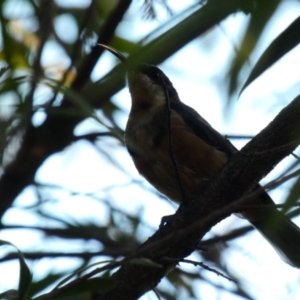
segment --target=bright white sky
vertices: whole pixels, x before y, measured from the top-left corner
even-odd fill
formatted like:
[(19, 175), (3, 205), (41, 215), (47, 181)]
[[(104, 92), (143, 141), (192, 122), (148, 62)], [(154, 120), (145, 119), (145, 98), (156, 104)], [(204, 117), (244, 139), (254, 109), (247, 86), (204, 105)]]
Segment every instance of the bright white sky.
[[(240, 13), (229, 18), (219, 26), (204, 36), (192, 42), (159, 66), (168, 76), (178, 91), (182, 101), (194, 108), (218, 130), (224, 134), (234, 134), (255, 135), (269, 123), (286, 104), (299, 94), (300, 84), (300, 48), (296, 48), (246, 89), (239, 100), (235, 100), (232, 110), (224, 110), (225, 96), (223, 83), (234, 45), (237, 45), (247, 22), (247, 17)], [(138, 175), (129, 156), (125, 150), (117, 146), (117, 142), (111, 139), (104, 149), (128, 172), (126, 174), (107, 161), (106, 157), (88, 143), (83, 141), (75, 144), (48, 159), (38, 172), (36, 180), (41, 183), (58, 185), (80, 193), (96, 192), (99, 197), (108, 196), (101, 189), (119, 184), (119, 189), (112, 189), (108, 194), (113, 204), (132, 214), (137, 213), (142, 207), (145, 221), (155, 228), (159, 225), (161, 217), (173, 213), (176, 206), (160, 199), (152, 192), (153, 188)], [(300, 299), (300, 292), (294, 289), (300, 281), (299, 271), (283, 263), (277, 255), (257, 232), (234, 241), (233, 250), (225, 254), (228, 264), (238, 277), (247, 282), (255, 299)], [(73, 196), (67, 191), (50, 189), (52, 198), (60, 199), (58, 203), (49, 202), (45, 207), (56, 214), (68, 216), (69, 220), (81, 219), (99, 224), (107, 218), (105, 206), (83, 195)], [(280, 16), (273, 19), (249, 63), (251, 67), (270, 42), (300, 14), (300, 4), (295, 1), (286, 1), (280, 11)], [(134, 1), (126, 21), (127, 23), (118, 34), (134, 41), (138, 41), (166, 20), (164, 12), (159, 13), (159, 21), (144, 22), (138, 12), (141, 2)], [(40, 244), (41, 234), (16, 230), (0, 232), (0, 239), (10, 241), (22, 250), (56, 250), (59, 242)], [(51, 222), (40, 224), (40, 220), (33, 215), (15, 208), (10, 210), (5, 216), (3, 222), (7, 224), (18, 224), (15, 220), (22, 220), (23, 225), (51, 225)], [(13, 288), (17, 282), (17, 263), (0, 264), (0, 274), (7, 274), (0, 278), (0, 292)], [(124, 129), (130, 107), (130, 97), (126, 87), (114, 97), (115, 103), (123, 109), (118, 114), (118, 122)], [(52, 42), (48, 47), (42, 58), (47, 64), (68, 65), (63, 53)], [(93, 73), (95, 81), (111, 69), (116, 60), (110, 53), (105, 53)], [(210, 285), (195, 284), (195, 288), (202, 287), (198, 290), (199, 298), (211, 299), (233, 299), (232, 295), (224, 293), (217, 295)], [(71, 22), (66, 29), (67, 19), (60, 18), (56, 23), (56, 27), (61, 37), (72, 38), (76, 33)], [(36, 196), (29, 187), (17, 198), (16, 205), (27, 206), (36, 202)], [(77, 135), (100, 129), (100, 125), (94, 121), (89, 120), (84, 122), (76, 128)], [(39, 264), (30, 265), (35, 275), (42, 274), (49, 268), (49, 260), (45, 259)], [(232, 217), (212, 229), (221, 234), (228, 230), (237, 219)], [(59, 270), (59, 264), (70, 266), (70, 270), (77, 265), (78, 261), (62, 260), (51, 261), (52, 270)], [(173, 1), (168, 1), (174, 12), (179, 12), (194, 1)], [(226, 280), (206, 271), (207, 278), (224, 286), (232, 286)], [(271, 194), (279, 202), (289, 183)], [(82, 242), (72, 245), (60, 245), (67, 251), (82, 249)], [(91, 242), (83, 246), (90, 251), (99, 250), (99, 244)], [(285, 162), (280, 165), (265, 181), (271, 180), (284, 168)], [(141, 299), (156, 299), (154, 295), (149, 294)], [(74, 1), (61, 0), (60, 3), (74, 3)], [(138, 183), (129, 185), (133, 177)], [(150, 232), (141, 232), (145, 239)], [(85, 0), (77, 0), (76, 3), (85, 4)], [(244, 142), (234, 143), (240, 148)], [(43, 118), (37, 114), (36, 122)], [(245, 79), (250, 69), (244, 71)], [(40, 91), (41, 98), (45, 91)]]

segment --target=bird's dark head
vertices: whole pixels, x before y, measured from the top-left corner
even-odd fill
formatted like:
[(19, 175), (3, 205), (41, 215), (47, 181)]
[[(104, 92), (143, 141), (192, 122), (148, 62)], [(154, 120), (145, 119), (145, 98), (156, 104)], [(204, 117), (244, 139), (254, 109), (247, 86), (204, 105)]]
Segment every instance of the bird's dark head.
[(166, 100), (168, 96), (171, 102), (178, 99), (177, 93), (171, 82), (168, 78), (160, 69), (155, 66), (147, 64), (142, 63), (138, 63), (133, 65), (127, 72), (128, 83), (133, 105), (139, 105), (139, 109), (143, 108), (148, 109), (166, 105)]
[(178, 99), (177, 93), (170, 80), (160, 69), (155, 66), (143, 63), (136, 63), (128, 62), (127, 58), (122, 54), (118, 51), (106, 45), (97, 44), (106, 49), (119, 58), (126, 68), (129, 88), (131, 95), (133, 104), (135, 103), (146, 104), (143, 106), (147, 107), (146, 103), (151, 106), (162, 105), (166, 104), (166, 92), (169, 98), (174, 101)]

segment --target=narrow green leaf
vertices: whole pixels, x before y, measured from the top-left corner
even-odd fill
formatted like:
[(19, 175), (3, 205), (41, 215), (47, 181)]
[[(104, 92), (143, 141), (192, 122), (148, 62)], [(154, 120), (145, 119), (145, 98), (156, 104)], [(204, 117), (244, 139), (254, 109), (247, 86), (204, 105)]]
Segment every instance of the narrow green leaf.
[(64, 276), (66, 275), (66, 272), (61, 272), (59, 273), (50, 273), (46, 274), (43, 278), (39, 278), (38, 280), (31, 283), (28, 293), (33, 296), (48, 288)]
[(290, 189), (289, 195), (287, 197), (285, 201), (285, 206), (283, 209), (284, 212), (290, 211), (291, 209), (295, 209), (295, 204), (296, 206), (299, 202), (300, 196), (300, 179), (298, 176), (298, 178)]
[(237, 52), (233, 59), (229, 73), (229, 80), (228, 94), (231, 95), (237, 90), (238, 83), (238, 79), (241, 71), (244, 65), (248, 63), (248, 60), (251, 54), (257, 45), (262, 33), (265, 29), (268, 23), (275, 12), (277, 8), (281, 1), (279, 0), (264, 0), (262, 1), (257, 1), (255, 9), (253, 9), (248, 27), (245, 33), (242, 41), (240, 46), (237, 50)]
[(6, 241), (0, 240), (0, 246), (4, 246), (6, 245), (14, 247), (17, 250), (19, 259), (20, 267), (20, 272), (18, 289), (19, 299), (23, 299), (26, 294), (27, 291), (29, 286), (31, 283), (32, 279), (32, 275), (26, 263), (23, 255), (21, 251), (15, 246), (11, 243)]
[(61, 286), (66, 283), (75, 276), (77, 276), (81, 274), (83, 272), (95, 266), (106, 263), (110, 263), (113, 261), (111, 260), (107, 260), (105, 261), (97, 262), (80, 268), (59, 282), (53, 290), (57, 289)]
[[(114, 281), (112, 278), (104, 277), (95, 277), (97, 278), (92, 278), (86, 281), (79, 282), (76, 286), (71, 289), (69, 289), (60, 293), (51, 298), (51, 299), (60, 300), (85, 300), (91, 299), (91, 295), (92, 293), (97, 291), (101, 292), (105, 292), (111, 288), (113, 287)], [(43, 299), (43, 295), (41, 295), (36, 298), (34, 298), (34, 300)]]
[(299, 17), (289, 25), (288, 28), (283, 31), (269, 46), (261, 56), (256, 64), (252, 70), (248, 78), (242, 88), (240, 94), (244, 91), (244, 89), (271, 66), (280, 59), (291, 50), (300, 43), (300, 17)]

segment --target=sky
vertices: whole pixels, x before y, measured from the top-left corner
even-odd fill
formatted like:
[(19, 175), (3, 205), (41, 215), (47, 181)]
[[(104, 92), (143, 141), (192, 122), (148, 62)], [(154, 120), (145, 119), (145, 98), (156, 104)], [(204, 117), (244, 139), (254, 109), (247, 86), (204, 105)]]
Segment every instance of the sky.
[[(300, 48), (297, 47), (251, 84), (242, 94), (240, 98), (236, 97), (230, 109), (225, 109), (225, 98), (222, 84), (229, 67), (229, 60), (223, 60), (233, 53), (249, 19), (241, 13), (232, 16), (204, 36), (191, 42), (159, 66), (174, 84), (183, 102), (193, 107), (216, 129), (223, 134), (254, 135), (264, 128), (278, 113), (283, 107), (299, 94), (300, 60)], [(36, 179), (40, 183), (62, 186), (68, 190), (48, 188), (53, 198), (62, 199), (57, 203), (50, 202), (44, 206), (49, 211), (56, 211), (72, 220), (81, 219), (99, 224), (107, 218), (107, 208), (100, 203), (84, 195), (89, 192), (97, 192), (99, 198), (104, 197), (103, 189), (109, 190), (113, 185), (119, 185), (119, 189), (111, 189), (108, 194), (114, 206), (121, 207), (130, 214), (138, 213), (142, 208), (144, 220), (156, 229), (159, 224), (162, 216), (174, 213), (176, 205), (162, 200), (153, 193), (154, 189), (138, 174), (126, 150), (121, 148), (115, 140), (110, 140), (103, 149), (111, 154), (115, 161), (121, 163), (126, 172), (121, 171), (116, 165), (107, 161), (105, 154), (98, 151), (87, 142), (83, 141), (73, 144), (60, 153), (52, 155), (37, 172)], [(284, 263), (257, 232), (235, 240), (233, 249), (223, 254), (230, 263), (230, 268), (251, 287), (254, 299), (270, 299), (279, 300), (300, 298), (300, 292), (292, 290), (300, 283), (299, 272)], [(273, 18), (249, 62), (249, 68), (244, 70), (245, 78), (258, 58), (271, 41), (300, 14), (300, 3), (295, 1), (286, 1), (282, 6), (280, 14)], [(137, 12), (140, 8), (140, 3), (135, 1), (126, 17), (127, 24), (118, 34), (134, 41), (138, 41), (167, 20), (166, 12), (159, 9), (158, 20), (145, 22)], [(15, 230), (0, 232), (0, 239), (10, 241), (23, 251), (38, 247), (54, 251), (61, 242), (54, 240), (42, 245), (39, 243), (42, 237), (40, 233)], [(130, 97), (127, 87), (114, 96), (114, 101), (121, 109), (116, 117), (119, 125), (124, 129), (130, 108)], [(65, 56), (53, 42), (48, 44), (42, 59), (46, 64), (54, 66), (69, 66)], [(16, 285), (17, 262), (0, 264), (0, 274), (8, 274), (4, 278), (0, 278), (0, 292), (13, 288), (12, 281)], [(36, 216), (13, 207), (4, 217), (3, 223), (16, 224), (15, 220), (22, 219), (22, 224), (37, 225), (40, 221)], [(76, 36), (76, 30), (67, 16), (56, 20), (55, 26), (61, 38), (73, 40)], [(106, 52), (100, 60), (92, 75), (95, 81), (112, 68), (117, 61), (110, 53)], [(16, 200), (16, 206), (26, 206), (36, 203), (36, 196), (31, 188), (27, 188)], [(75, 134), (82, 134), (101, 129), (100, 125), (94, 120), (86, 120), (76, 127)], [(247, 224), (242, 220), (232, 217), (215, 227), (212, 231), (221, 234), (236, 224)], [(210, 295), (208, 299), (217, 299), (218, 295), (210, 285), (198, 284), (202, 288), (197, 290), (197, 282), (195, 286), (199, 297)], [(178, 13), (194, 1), (177, 1), (173, 0), (168, 2), (174, 13)], [(50, 261), (46, 259), (39, 264), (29, 264), (36, 276), (43, 273)], [(52, 263), (52, 270), (58, 270), (61, 263), (72, 270), (79, 261), (58, 260)], [(285, 190), (292, 184), (289, 182), (271, 194), (276, 201), (281, 201)], [(277, 176), (291, 158), (277, 166), (274, 172), (266, 177), (263, 182), (268, 182)], [(226, 280), (208, 272), (204, 272), (207, 278), (224, 286), (230, 285)], [(68, 251), (81, 249), (83, 243), (79, 242), (72, 245), (60, 245)], [(90, 251), (99, 251), (99, 244), (92, 242), (88, 242), (83, 246)], [(231, 294), (221, 293), (219, 300), (233, 299)], [(88, 3), (82, 0), (72, 1), (62, 0), (60, 2), (77, 4)], [(43, 120), (43, 114), (37, 114), (34, 120), (37, 124)], [(246, 144), (247, 139), (233, 143), (239, 148)], [(41, 99), (47, 91), (41, 89), (36, 100)], [(154, 294), (148, 294), (141, 299), (156, 299)], [(140, 233), (146, 239), (149, 232)], [(72, 194), (73, 190), (79, 193), (75, 198)], [(2, 250), (4, 255), (10, 250)], [(190, 265), (182, 267), (191, 269)]]

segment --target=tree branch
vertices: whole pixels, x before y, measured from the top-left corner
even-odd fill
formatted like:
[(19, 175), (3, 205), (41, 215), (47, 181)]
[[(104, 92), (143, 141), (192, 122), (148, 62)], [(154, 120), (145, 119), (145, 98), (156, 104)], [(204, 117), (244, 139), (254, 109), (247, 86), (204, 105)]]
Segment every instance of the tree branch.
[[(175, 267), (176, 263), (166, 263), (163, 258), (167, 257), (179, 260), (193, 252), (201, 238), (216, 224), (237, 210), (240, 204), (238, 200), (248, 191), (250, 190), (265, 176), (285, 157), (291, 153), (299, 144), (300, 134), (300, 95), (289, 105), (260, 133), (239, 152), (230, 159), (219, 174), (208, 183), (202, 185), (202, 190), (195, 196), (193, 200), (185, 206), (180, 206), (172, 221), (165, 226), (164, 231), (167, 235), (162, 236), (161, 232), (157, 232), (127, 258), (127, 262), (122, 264), (121, 268), (112, 276), (115, 283), (112, 289), (106, 293), (100, 298), (107, 300), (136, 299), (156, 286), (169, 270)], [(157, 268), (129, 263), (131, 257), (142, 257), (162, 266)], [(281, 149), (273, 152), (272, 149)]]

